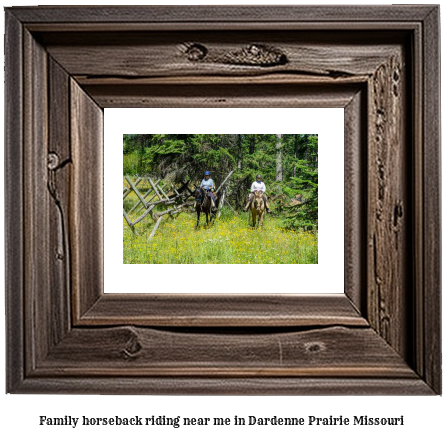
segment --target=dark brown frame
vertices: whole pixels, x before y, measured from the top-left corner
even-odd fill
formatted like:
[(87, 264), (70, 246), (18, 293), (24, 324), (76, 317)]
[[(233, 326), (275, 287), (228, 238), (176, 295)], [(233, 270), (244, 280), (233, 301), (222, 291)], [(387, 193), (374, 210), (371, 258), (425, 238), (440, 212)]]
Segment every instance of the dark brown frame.
[[(359, 394), (441, 394), (440, 209), (440, 133), (439, 6), (201, 7), (46, 7), (6, 9), (6, 134), (5, 139), (6, 193), (7, 392), (24, 393)], [(345, 107), (345, 227), (345, 295), (225, 295), (103, 295), (102, 224), (103, 107), (200, 106), (213, 107), (264, 106)], [(271, 63), (262, 61), (268, 55), (275, 58)]]

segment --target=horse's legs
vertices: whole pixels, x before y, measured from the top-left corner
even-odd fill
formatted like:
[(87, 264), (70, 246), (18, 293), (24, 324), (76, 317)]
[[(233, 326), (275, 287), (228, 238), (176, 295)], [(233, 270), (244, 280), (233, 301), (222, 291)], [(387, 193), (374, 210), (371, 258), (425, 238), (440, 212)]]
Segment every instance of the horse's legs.
[(253, 210), (252, 213), (252, 227), (254, 228), (256, 224), (256, 214), (257, 214), (255, 210)]
[(196, 228), (198, 228), (199, 224), (200, 216), (200, 212), (197, 208), (197, 221)]

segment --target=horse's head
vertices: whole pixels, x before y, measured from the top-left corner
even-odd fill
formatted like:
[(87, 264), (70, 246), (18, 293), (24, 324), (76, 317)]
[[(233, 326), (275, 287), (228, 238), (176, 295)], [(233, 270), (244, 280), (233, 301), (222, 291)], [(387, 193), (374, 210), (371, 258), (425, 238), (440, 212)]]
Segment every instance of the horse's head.
[(254, 200), (253, 202), (255, 209), (259, 210), (260, 209), (264, 208), (264, 202), (263, 195), (263, 191), (255, 191), (254, 194)]

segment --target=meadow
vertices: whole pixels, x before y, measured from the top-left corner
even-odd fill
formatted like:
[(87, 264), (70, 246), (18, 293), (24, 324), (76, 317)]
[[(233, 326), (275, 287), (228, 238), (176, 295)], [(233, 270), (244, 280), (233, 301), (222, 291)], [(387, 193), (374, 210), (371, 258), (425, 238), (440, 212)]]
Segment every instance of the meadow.
[(282, 228), (281, 220), (271, 215), (267, 215), (262, 229), (254, 229), (248, 225), (248, 213), (235, 213), (228, 209), (224, 208), (219, 219), (208, 227), (204, 226), (206, 220), (201, 221), (200, 227), (196, 230), (196, 214), (184, 212), (175, 219), (169, 218), (163, 221), (153, 239), (147, 241), (154, 224), (150, 218), (146, 218), (137, 228), (140, 237), (135, 236), (124, 220), (124, 263), (129, 264), (291, 264), (313, 264), (318, 263), (318, 238), (317, 232), (291, 231)]

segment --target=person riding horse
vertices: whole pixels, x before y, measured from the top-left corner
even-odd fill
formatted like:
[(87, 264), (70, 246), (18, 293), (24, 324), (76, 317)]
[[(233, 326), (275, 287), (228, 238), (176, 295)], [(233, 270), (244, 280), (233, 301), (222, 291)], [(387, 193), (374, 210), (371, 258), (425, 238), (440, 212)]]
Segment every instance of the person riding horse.
[(215, 189), (215, 185), (213, 181), (210, 177), (210, 172), (205, 170), (205, 174), (204, 178), (201, 183), (200, 188), (207, 191), (207, 192), (211, 198), (212, 206), (212, 210), (214, 213), (217, 209), (216, 204), (216, 196), (214, 192), (212, 191)]
[(265, 196), (266, 187), (264, 183), (260, 174), (259, 173), (256, 177), (256, 181), (254, 181), (251, 187), (251, 193), (250, 193), (248, 201), (244, 209), (245, 213), (247, 211), (254, 197), (254, 192), (258, 191), (262, 191), (263, 193), (263, 198), (265, 205), (265, 206), (267, 213), (271, 213), (271, 211), (269, 208), (268, 201), (266, 195)]

